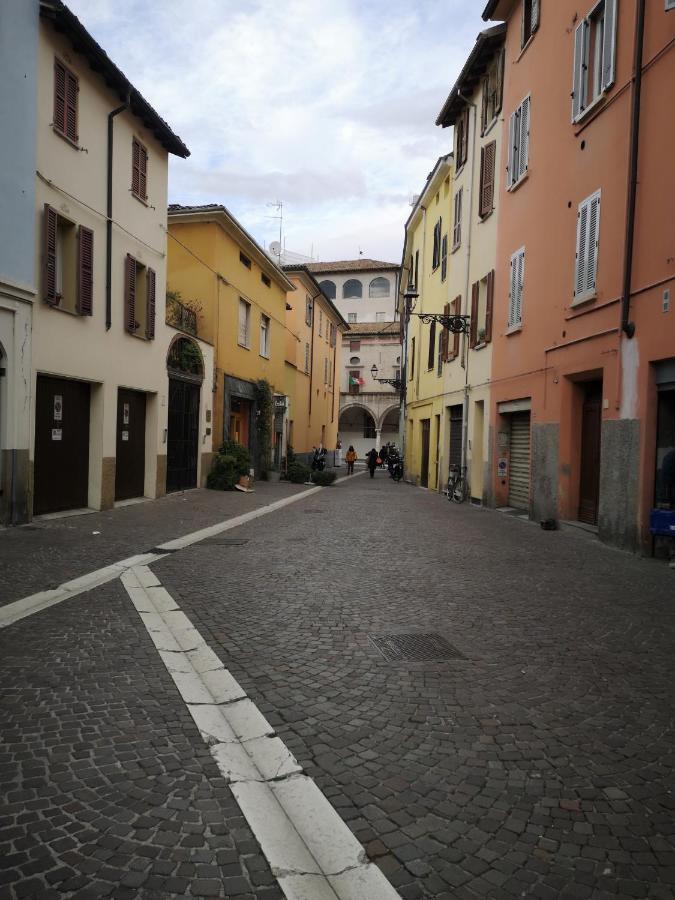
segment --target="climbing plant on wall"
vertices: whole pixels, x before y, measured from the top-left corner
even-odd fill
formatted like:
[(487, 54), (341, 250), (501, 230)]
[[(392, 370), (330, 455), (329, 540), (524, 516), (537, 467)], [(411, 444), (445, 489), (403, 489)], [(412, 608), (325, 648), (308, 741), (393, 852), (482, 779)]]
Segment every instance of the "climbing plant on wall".
[(256, 426), (258, 450), (258, 461), (261, 477), (264, 477), (271, 467), (271, 448), (273, 413), (273, 395), (271, 387), (267, 380), (262, 379), (257, 381), (254, 386), (255, 400), (257, 409), (256, 420)]

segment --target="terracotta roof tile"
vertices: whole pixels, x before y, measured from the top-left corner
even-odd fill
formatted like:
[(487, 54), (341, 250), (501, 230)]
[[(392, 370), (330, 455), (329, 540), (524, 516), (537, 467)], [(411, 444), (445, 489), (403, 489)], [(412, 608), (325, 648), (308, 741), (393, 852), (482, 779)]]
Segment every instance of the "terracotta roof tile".
[(381, 261), (368, 258), (359, 258), (354, 260), (347, 260), (307, 263), (307, 269), (313, 273), (333, 273), (359, 271), (398, 270), (400, 264)]
[(393, 322), (376, 322), (350, 323), (349, 332), (345, 334), (345, 338), (353, 338), (359, 335), (395, 335), (398, 337), (400, 333), (400, 325), (398, 321)]

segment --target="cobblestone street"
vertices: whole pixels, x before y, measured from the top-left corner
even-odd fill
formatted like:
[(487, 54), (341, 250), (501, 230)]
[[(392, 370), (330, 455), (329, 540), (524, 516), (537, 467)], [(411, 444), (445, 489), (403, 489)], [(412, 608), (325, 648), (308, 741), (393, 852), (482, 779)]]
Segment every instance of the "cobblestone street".
[[(150, 568), (317, 786), (402, 898), (672, 898), (675, 894), (674, 572), (665, 565), (609, 550), (584, 532), (546, 532), (530, 522), (448, 501), (377, 474), (374, 480), (360, 476), (166, 556)], [(0, 630), (0, 898), (219, 896), (267, 900), (284, 896), (272, 870), (121, 583), (114, 581)], [(193, 530), (273, 501), (296, 489), (270, 486), (268, 495), (185, 494), (183, 523), (160, 521), (170, 500), (106, 514), (111, 531), (125, 536), (100, 555), (54, 560), (45, 547), (40, 572), (16, 576), (2, 594), (10, 601)], [(387, 660), (372, 639), (426, 633), (448, 641), (449, 658), (420, 660)], [(21, 557), (39, 532), (0, 532), (0, 559), (8, 565)]]

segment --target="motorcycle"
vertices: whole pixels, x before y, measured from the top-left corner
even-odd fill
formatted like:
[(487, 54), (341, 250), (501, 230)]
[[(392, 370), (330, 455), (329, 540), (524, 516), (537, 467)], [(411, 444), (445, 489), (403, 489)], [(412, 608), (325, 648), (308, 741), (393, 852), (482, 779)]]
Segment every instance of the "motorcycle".
[(311, 463), (311, 469), (314, 471), (324, 471), (326, 463), (326, 459), (327, 451), (324, 449), (323, 451), (319, 451), (315, 452), (314, 456)]
[(403, 458), (399, 455), (390, 455), (388, 459), (389, 476), (396, 482), (400, 482), (403, 476)]

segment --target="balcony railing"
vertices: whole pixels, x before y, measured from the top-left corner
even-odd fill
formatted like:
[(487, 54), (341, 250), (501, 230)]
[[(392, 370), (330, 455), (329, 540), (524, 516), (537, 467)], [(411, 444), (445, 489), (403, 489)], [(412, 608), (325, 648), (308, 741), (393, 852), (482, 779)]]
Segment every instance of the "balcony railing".
[(190, 309), (174, 297), (168, 295), (166, 303), (166, 323), (190, 335), (197, 336), (198, 331), (196, 311)]

